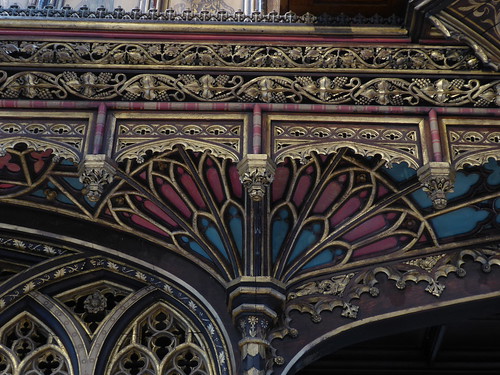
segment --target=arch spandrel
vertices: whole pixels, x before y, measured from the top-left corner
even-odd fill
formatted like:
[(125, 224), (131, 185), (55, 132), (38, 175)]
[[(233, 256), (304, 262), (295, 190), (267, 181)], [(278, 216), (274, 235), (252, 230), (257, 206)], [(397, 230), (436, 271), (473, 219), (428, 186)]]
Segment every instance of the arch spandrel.
[[(65, 338), (57, 342), (61, 349), (70, 353), (78, 359), (71, 364), (79, 368), (78, 372), (68, 372), (68, 374), (87, 374), (104, 373), (108, 357), (113, 350), (118, 351), (127, 335), (120, 330), (134, 325), (133, 321), (148, 322), (147, 312), (161, 312), (166, 311), (180, 323), (185, 331), (183, 341), (172, 343), (170, 359), (155, 357), (155, 375), (160, 367), (171, 366), (165, 362), (180, 363), (186, 360), (192, 368), (206, 369), (207, 374), (233, 374), (234, 359), (233, 354), (228, 350), (231, 346), (226, 328), (222, 324), (213, 307), (193, 289), (187, 290), (180, 279), (159, 276), (145, 269), (133, 268), (118, 261), (96, 257), (63, 262), (48, 272), (36, 273), (26, 279), (16, 288), (10, 290), (0, 296), (0, 310), (10, 312), (21, 311), (27, 300), (33, 311), (31, 314), (40, 314), (48, 324), (57, 325), (57, 332)], [(112, 293), (111, 289), (124, 291), (128, 289), (129, 295), (113, 299), (114, 306), (110, 305), (108, 293)], [(61, 294), (66, 285), (79, 285), (77, 289), (66, 290)], [(99, 323), (94, 329), (89, 323), (94, 321), (100, 313)], [(156, 350), (164, 344), (161, 339), (162, 343), (154, 344), (149, 350)], [(105, 297), (106, 302), (96, 296), (96, 292)], [(134, 328), (134, 337), (141, 334)], [(79, 300), (84, 300), (82, 306), (77, 305)], [(196, 366), (194, 362), (197, 357), (200, 361)], [(142, 345), (150, 338), (144, 337)], [(11, 326), (4, 324), (4, 330)], [(76, 306), (70, 302), (76, 301)]]
[[(284, 359), (285, 365), (276, 369), (278, 374), (294, 374), (311, 362), (351, 344), (358, 343), (367, 339), (406, 331), (414, 327), (424, 327), (455, 322), (470, 316), (492, 313), (498, 313), (498, 278), (493, 273), (498, 271), (498, 245), (488, 247), (444, 253), (403, 262), (359, 270), (363, 276), (357, 279), (358, 273), (347, 275), (350, 279), (345, 283), (345, 278), (340, 277), (318, 280), (288, 296), (285, 321), (288, 326), (284, 331), (275, 330), (273, 343), (279, 352), (281, 345), (288, 348), (284, 352), (293, 354)], [(479, 293), (472, 292), (470, 286), (482, 280), (486, 280)], [(344, 302), (352, 298), (351, 303)]]

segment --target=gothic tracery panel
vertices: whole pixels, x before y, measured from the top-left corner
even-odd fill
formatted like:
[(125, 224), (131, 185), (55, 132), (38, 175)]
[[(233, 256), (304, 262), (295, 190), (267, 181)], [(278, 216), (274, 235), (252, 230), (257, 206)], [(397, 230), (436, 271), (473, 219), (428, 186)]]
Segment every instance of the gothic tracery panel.
[(203, 348), (206, 344), (203, 340), (187, 321), (183, 321), (173, 310), (160, 303), (143, 314), (132, 323), (116, 349), (113, 357), (117, 359), (112, 362), (106, 374), (121, 375), (154, 375), (158, 374), (171, 375), (210, 375), (210, 364), (207, 353)]
[(27, 313), (18, 316), (6, 324), (0, 330), (0, 370), (3, 375), (11, 374), (36, 375), (73, 375), (69, 360), (68, 355), (60, 339), (47, 327), (34, 317)]

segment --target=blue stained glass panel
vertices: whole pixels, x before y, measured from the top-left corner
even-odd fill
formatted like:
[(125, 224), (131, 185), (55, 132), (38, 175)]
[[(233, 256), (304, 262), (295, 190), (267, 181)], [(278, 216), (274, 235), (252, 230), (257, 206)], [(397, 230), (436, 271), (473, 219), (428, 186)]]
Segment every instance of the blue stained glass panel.
[[(500, 198), (499, 198), (495, 200), (495, 209), (499, 211), (500, 211)], [(500, 223), (500, 212), (498, 215), (497, 213), (496, 222), (499, 223)]]
[(489, 212), (485, 210), (478, 210), (471, 207), (467, 207), (441, 215), (430, 220), (439, 238), (443, 238), (467, 233), (475, 229), (477, 225), (488, 217)]
[(397, 164), (393, 164), (391, 168), (384, 167), (383, 170), (393, 179), (398, 182), (406, 181), (416, 175), (417, 171), (414, 169), (410, 168), (406, 162), (404, 162)]
[(226, 249), (218, 232), (215, 227), (213, 227), (210, 223), (208, 219), (204, 218), (201, 219), (202, 229), (203, 231), (208, 240), (218, 249), (227, 260), (229, 260), (228, 254)]
[(242, 257), (243, 239), (243, 226), (242, 219), (238, 215), (238, 211), (236, 207), (233, 206), (229, 208), (230, 219), (229, 222), (229, 228), (231, 232), (233, 238), (236, 244), (238, 252)]
[(427, 208), (432, 206), (432, 202), (430, 198), (428, 197), (427, 193), (422, 190), (424, 189), (419, 189), (410, 195), (420, 208)]
[(487, 162), (484, 166), (487, 171), (491, 171), (491, 173), (488, 177), (487, 182), (488, 184), (493, 186), (498, 185), (500, 184), (500, 163), (493, 159), (489, 159), (488, 164)]
[(322, 225), (319, 223), (314, 223), (300, 233), (299, 237), (293, 249), (290, 257), (288, 263), (292, 261), (304, 252), (308, 248), (316, 242), (317, 242), (322, 232)]
[(306, 269), (310, 268), (327, 264), (333, 262), (335, 258), (341, 256), (345, 254), (345, 250), (341, 249), (337, 249), (333, 250), (332, 249), (328, 249), (323, 251), (306, 264), (302, 269)]
[(278, 213), (275, 219), (272, 224), (272, 253), (273, 261), (276, 261), (281, 247), (289, 231), (290, 227), (289, 221), (290, 213), (286, 208), (282, 208)]
[(472, 174), (466, 175), (460, 172), (456, 174), (454, 186), (454, 192), (449, 193), (447, 196), (448, 200), (452, 199), (457, 198), (467, 193), (475, 183), (479, 180), (480, 176), (477, 174)]
[(194, 241), (190, 240), (188, 237), (184, 236), (182, 236), (181, 239), (184, 243), (189, 244), (190, 249), (201, 255), (209, 260), (213, 260), (210, 257), (199, 244)]

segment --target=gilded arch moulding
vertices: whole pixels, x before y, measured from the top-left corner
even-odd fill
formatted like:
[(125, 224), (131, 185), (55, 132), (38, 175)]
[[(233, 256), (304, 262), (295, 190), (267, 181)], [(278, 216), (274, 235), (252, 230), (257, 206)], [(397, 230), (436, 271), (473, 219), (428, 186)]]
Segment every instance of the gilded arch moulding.
[(387, 167), (391, 166), (398, 163), (405, 162), (412, 168), (419, 169), (418, 151), (415, 145), (410, 145), (404, 144), (400, 146), (404, 151), (400, 151), (381, 146), (352, 141), (346, 141), (342, 140), (337, 142), (320, 143), (316, 143), (287, 148), (287, 150), (277, 154), (276, 161), (277, 164), (282, 162), (287, 158), (297, 159), (305, 163), (313, 152), (323, 155), (333, 154), (344, 148), (349, 148), (357, 154), (366, 157), (373, 157), (378, 155), (384, 160)]
[(457, 170), (463, 169), (466, 166), (479, 166), (487, 163), (489, 159), (500, 160), (500, 148), (492, 148), (487, 147), (490, 148), (484, 151), (477, 150), (473, 152), (458, 159), (454, 164), (454, 168)]
[[(32, 294), (36, 297), (39, 289), (47, 285), (73, 277), (85, 272), (103, 270), (128, 278), (145, 285), (144, 291), (153, 292), (157, 290), (172, 299), (190, 314), (192, 320), (197, 322), (206, 334), (214, 357), (214, 361), (217, 365), (215, 369), (216, 374), (225, 375), (231, 374), (233, 364), (232, 353), (228, 351), (226, 334), (220, 326), (209, 306), (205, 306), (203, 302), (189, 292), (185, 291), (183, 287), (142, 270), (137, 269), (125, 264), (103, 257), (91, 257), (72, 261), (42, 272), (22, 281), (0, 295), (0, 311), (4, 311), (12, 306), (23, 297)], [(98, 337), (103, 338), (102, 334), (107, 333), (109, 327), (100, 329)], [(110, 324), (105, 322), (103, 327)], [(137, 298), (133, 298), (134, 303)]]
[(0, 156), (5, 156), (7, 152), (7, 149), (11, 149), (20, 144), (24, 144), (29, 149), (36, 151), (44, 151), (51, 150), (54, 156), (52, 161), (56, 162), (62, 158), (71, 160), (74, 164), (80, 161), (80, 154), (66, 146), (55, 142), (47, 141), (43, 139), (23, 137), (10, 137), (0, 140)]
[(136, 160), (139, 163), (143, 163), (146, 152), (151, 152), (158, 153), (172, 150), (177, 146), (182, 146), (184, 149), (196, 152), (203, 152), (207, 151), (216, 157), (230, 160), (234, 162), (239, 161), (240, 157), (237, 152), (231, 150), (227, 147), (221, 146), (216, 144), (194, 139), (180, 138), (174, 138), (172, 139), (157, 141), (144, 144), (129, 148), (115, 155), (115, 160), (120, 163), (126, 159)]

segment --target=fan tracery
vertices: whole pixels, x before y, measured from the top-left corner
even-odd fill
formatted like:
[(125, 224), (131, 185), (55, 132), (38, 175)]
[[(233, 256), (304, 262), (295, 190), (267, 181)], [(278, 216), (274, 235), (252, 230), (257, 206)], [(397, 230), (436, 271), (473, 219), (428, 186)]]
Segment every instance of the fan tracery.
[(406, 252), (420, 242), (437, 241), (432, 228), (425, 220), (413, 203), (406, 196), (420, 187), (417, 182), (411, 181), (401, 188), (383, 174), (383, 162), (373, 160), (367, 163), (349, 155), (345, 149), (334, 155), (327, 156), (314, 154), (306, 164), (289, 159), (278, 166), (272, 192), (271, 228), (273, 257), (275, 277), (288, 280), (298, 274), (316, 266), (331, 266), (360, 260), (393, 252)]
[[(211, 264), (228, 279), (241, 274), (241, 260), (243, 244), (243, 192), (236, 165), (228, 160), (220, 160), (207, 153), (196, 153), (185, 151), (181, 146), (174, 150), (153, 157), (142, 165), (129, 160), (124, 167), (126, 174), (110, 196), (104, 213), (104, 217), (111, 217), (123, 227), (135, 228), (159, 238), (176, 249), (181, 249), (192, 258), (200, 258)], [(229, 225), (224, 224), (224, 218), (229, 218)]]

